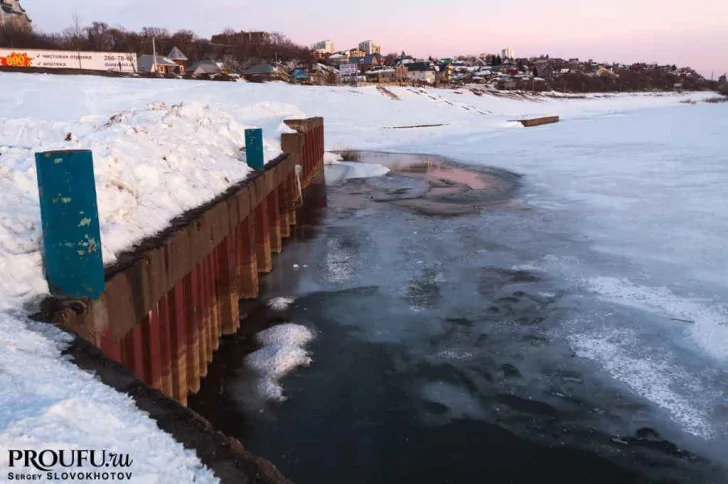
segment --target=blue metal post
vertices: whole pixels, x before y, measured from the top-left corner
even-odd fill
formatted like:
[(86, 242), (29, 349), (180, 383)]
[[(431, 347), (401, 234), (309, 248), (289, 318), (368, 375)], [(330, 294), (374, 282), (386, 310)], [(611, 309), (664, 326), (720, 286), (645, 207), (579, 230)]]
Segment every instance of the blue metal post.
[(262, 129), (245, 129), (246, 153), (246, 160), (249, 167), (257, 171), (264, 171), (264, 157), (263, 148)]
[(72, 298), (98, 298), (104, 289), (105, 283), (102, 255), (92, 152), (85, 150), (35, 153), (43, 233), (43, 255), (46, 277), (51, 293), (56, 296)]

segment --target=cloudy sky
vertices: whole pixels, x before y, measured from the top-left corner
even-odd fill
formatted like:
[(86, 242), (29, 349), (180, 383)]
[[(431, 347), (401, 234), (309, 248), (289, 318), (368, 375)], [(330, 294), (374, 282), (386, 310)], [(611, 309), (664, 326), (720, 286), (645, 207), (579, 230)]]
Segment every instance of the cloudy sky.
[(372, 39), (381, 45), (384, 53), (404, 51), (419, 56), (445, 56), (497, 51), (508, 46), (512, 47), (518, 56), (549, 54), (553, 56), (623, 62), (639, 61), (690, 65), (709, 77), (714, 70), (716, 76), (728, 70), (728, 0), (549, 0), (492, 0), (370, 0), (364, 3), (335, 0), (277, 0), (260, 2), (238, 0), (20, 0), (39, 30), (51, 32), (60, 31), (70, 25), (72, 13), (77, 11), (85, 24), (97, 20), (135, 30), (143, 26), (165, 27), (172, 30), (186, 28), (207, 36), (229, 27), (238, 30), (265, 30), (282, 32), (298, 43), (308, 44), (325, 39), (333, 39), (337, 49), (351, 48), (360, 40)]

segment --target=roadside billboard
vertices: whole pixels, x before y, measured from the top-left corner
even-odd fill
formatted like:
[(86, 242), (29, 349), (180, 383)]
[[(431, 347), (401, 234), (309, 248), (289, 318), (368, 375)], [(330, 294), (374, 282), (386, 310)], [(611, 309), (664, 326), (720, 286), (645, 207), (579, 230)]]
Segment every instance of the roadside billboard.
[(137, 56), (132, 53), (62, 51), (52, 50), (12, 49), (0, 47), (0, 66), (72, 69), (79, 69), (105, 71), (130, 72), (137, 72)]
[(340, 75), (345, 76), (350, 76), (355, 75), (358, 73), (358, 69), (356, 64), (342, 64), (339, 69)]

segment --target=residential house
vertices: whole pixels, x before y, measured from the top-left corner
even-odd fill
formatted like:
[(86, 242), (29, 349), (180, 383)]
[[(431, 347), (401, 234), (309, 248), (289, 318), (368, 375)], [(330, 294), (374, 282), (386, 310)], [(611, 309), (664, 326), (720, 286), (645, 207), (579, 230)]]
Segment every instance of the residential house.
[(453, 75), (455, 68), (453, 64), (449, 63), (445, 63), (438, 66), (436, 73), (436, 81), (440, 83), (451, 83), (453, 80)]
[(407, 55), (403, 50), (400, 55), (393, 61), (395, 65), (411, 63), (417, 61), (411, 55)]
[(364, 72), (367, 82), (374, 82), (378, 83), (385, 82), (396, 82), (396, 70), (393, 68), (387, 68), (383, 69), (375, 69)]
[(175, 46), (166, 57), (171, 60), (177, 64), (179, 68), (175, 73), (182, 75), (186, 74), (185, 73), (185, 65), (188, 60), (187, 56), (184, 54)]
[(350, 55), (348, 51), (343, 51), (345, 52), (340, 52), (333, 54), (329, 57), (329, 64), (336, 66), (349, 63)]
[(318, 76), (321, 80), (321, 84), (337, 84), (338, 82), (339, 71), (332, 67), (320, 63), (314, 65), (313, 70)]
[(146, 73), (169, 74), (175, 74), (180, 68), (178, 64), (172, 60), (166, 57), (158, 55), (157, 56), (151, 55), (141, 55), (138, 59), (138, 68), (140, 72)]
[(350, 49), (349, 53), (350, 57), (357, 58), (362, 58), (366, 56), (367, 55), (364, 51), (360, 49), (354, 48), (355, 49)]
[(294, 69), (289, 75), (298, 83), (314, 85), (323, 85), (331, 82), (326, 72), (315, 68), (311, 70), (299, 69)]
[(31, 29), (31, 20), (24, 9), (20, 4), (19, 0), (0, 0), (0, 27), (7, 28), (14, 27), (20, 29)]
[(407, 75), (408, 80), (427, 83), (430, 84), (434, 84), (436, 80), (436, 75), (435, 71), (431, 66), (429, 62), (414, 62), (416, 63), (405, 64), (408, 72)]
[(516, 89), (516, 80), (512, 79), (507, 76), (502, 76), (504, 77), (499, 78), (497, 82), (497, 88), (500, 90), (512, 90)]
[(366, 70), (370, 70), (375, 67), (382, 65), (382, 58), (380, 54), (371, 54), (373, 55), (368, 55), (364, 57), (359, 61), (359, 65), (361, 69)]
[(199, 77), (214, 76), (220, 74), (228, 74), (230, 73), (223, 63), (210, 59), (206, 59), (195, 63), (189, 67), (188, 72), (192, 77)]
[(279, 68), (268, 64), (260, 64), (247, 69), (244, 73), (245, 79), (252, 82), (264, 82), (280, 80), (283, 81), (289, 81), (290, 77), (286, 72)]

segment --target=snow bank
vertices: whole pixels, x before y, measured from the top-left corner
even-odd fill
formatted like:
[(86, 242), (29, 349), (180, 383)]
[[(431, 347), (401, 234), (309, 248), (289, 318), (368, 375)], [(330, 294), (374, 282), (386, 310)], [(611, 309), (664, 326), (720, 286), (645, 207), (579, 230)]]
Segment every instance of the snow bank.
[[(251, 171), (241, 159), (241, 150), (244, 146), (244, 130), (251, 125), (242, 124), (226, 111), (200, 103), (168, 105), (159, 103), (142, 110), (126, 110), (113, 115), (104, 121), (73, 123), (61, 126), (56, 123), (38, 122), (38, 132), (47, 133), (43, 140), (29, 139), (29, 121), (20, 125), (13, 121), (0, 121), (0, 130), (5, 138), (15, 143), (33, 143), (33, 150), (12, 149), (2, 152), (3, 170), (9, 177), (3, 177), (3, 200), (22, 201), (22, 213), (16, 214), (19, 203), (3, 204), (0, 210), (0, 226), (6, 233), (0, 239), (12, 255), (38, 248), (40, 233), (34, 152), (65, 149), (90, 149), (94, 152), (104, 262), (112, 262), (120, 252), (145, 236), (164, 229), (172, 218), (213, 198), (232, 184), (245, 178)], [(280, 154), (280, 143), (274, 138), (267, 138), (264, 145), (267, 161)], [(72, 141), (63, 141), (68, 134)], [(7, 236), (8, 229), (12, 231), (12, 237)]]
[[(193, 450), (186, 450), (169, 435), (159, 430), (154, 421), (137, 409), (132, 399), (103, 384), (92, 374), (84, 371), (61, 357), (61, 350), (73, 338), (48, 324), (28, 322), (21, 314), (0, 313), (0, 425), (0, 469), (8, 469), (8, 449), (95, 449), (126, 454), (134, 461), (128, 470), (133, 473), (133, 482), (179, 483), (184, 482), (214, 483), (218, 481), (211, 472), (202, 465)], [(99, 471), (87, 466), (76, 470)]]
[[(111, 389), (60, 356), (70, 337), (48, 325), (31, 323), (25, 316), (27, 305), (49, 291), (42, 275), (40, 218), (34, 152), (64, 149), (91, 149), (94, 153), (104, 261), (112, 262), (118, 254), (141, 239), (163, 229), (172, 218), (213, 198), (249, 174), (242, 152), (245, 128), (264, 126), (264, 145), (266, 161), (280, 154), (279, 133), (288, 130), (282, 122), (285, 117), (306, 115), (296, 108), (274, 104), (257, 104), (231, 112), (204, 102), (153, 103), (141, 106), (133, 102), (119, 110), (80, 112), (60, 120), (60, 113), (74, 111), (74, 95), (103, 106), (115, 97), (86, 96), (67, 77), (23, 76), (19, 93), (46, 83), (39, 94), (0, 113), (0, 268), (4, 275), (0, 284), (0, 438), (3, 459), (7, 456), (6, 448), (94, 448), (129, 454), (135, 463), (131, 469), (136, 481), (161, 482), (218, 482), (191, 450), (186, 450), (137, 409), (130, 398)], [(67, 93), (68, 98), (55, 104), (49, 100), (57, 90)], [(105, 85), (103, 78), (95, 78), (94, 84)]]
[(296, 324), (288, 323), (272, 327), (257, 334), (255, 339), (263, 346), (258, 350), (248, 355), (245, 360), (247, 366), (256, 373), (259, 379), (256, 385), (258, 397), (264, 400), (284, 401), (283, 389), (279, 380), (288, 373), (300, 366), (309, 366), (312, 362), (310, 355), (303, 347), (313, 339), (313, 334), (307, 327)]

